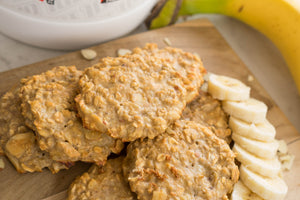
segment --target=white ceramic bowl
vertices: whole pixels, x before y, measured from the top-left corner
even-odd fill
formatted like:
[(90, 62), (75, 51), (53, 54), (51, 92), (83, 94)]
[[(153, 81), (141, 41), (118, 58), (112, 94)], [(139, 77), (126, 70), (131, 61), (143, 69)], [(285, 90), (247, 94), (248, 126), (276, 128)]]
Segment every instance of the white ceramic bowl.
[(109, 18), (87, 21), (62, 21), (42, 19), (27, 15), (25, 15), (7, 7), (0, 5), (0, 31), (10, 37), (28, 44), (40, 47), (54, 49), (70, 50), (83, 48), (116, 38), (126, 34), (131, 31), (143, 22), (156, 2), (156, 0), (145, 0), (133, 9), (127, 10), (118, 15)]

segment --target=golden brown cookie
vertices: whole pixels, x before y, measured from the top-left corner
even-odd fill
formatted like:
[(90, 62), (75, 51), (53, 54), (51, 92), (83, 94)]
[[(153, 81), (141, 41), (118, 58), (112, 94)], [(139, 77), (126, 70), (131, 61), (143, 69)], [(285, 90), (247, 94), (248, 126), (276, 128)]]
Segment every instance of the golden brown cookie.
[(223, 139), (229, 143), (230, 143), (231, 139), (230, 134), (231, 136), (231, 131), (228, 125), (228, 117), (221, 107), (221, 103), (206, 92), (200, 91), (200, 93), (198, 97), (193, 101), (187, 105), (182, 114), (182, 118), (181, 119), (187, 120), (194, 121), (210, 128), (215, 135), (222, 139)]
[(5, 153), (6, 155), (15, 167), (19, 173), (41, 171), (46, 167), (50, 169), (53, 173), (55, 173), (62, 169), (66, 169), (73, 164), (71, 163), (63, 163), (57, 162), (52, 160), (47, 152), (40, 150), (37, 144), (35, 136), (32, 130), (25, 125), (25, 121), (21, 113), (21, 101), (19, 97), (19, 85), (13, 88), (2, 97), (0, 101), (0, 146), (2, 149), (2, 153)]
[(131, 192), (129, 185), (126, 179), (124, 178), (122, 170), (122, 165), (123, 157), (118, 157), (120, 158), (112, 159), (108, 160), (104, 167), (99, 167), (94, 165), (86, 172), (81, 176), (76, 178), (74, 182), (71, 185), (68, 192), (68, 200), (133, 200), (137, 199), (135, 194)]
[(187, 121), (179, 120), (163, 134), (151, 139), (137, 140), (129, 144), (126, 157), (123, 164), (124, 175), (128, 178), (132, 191), (136, 193), (139, 199), (147, 200), (192, 199), (227, 199), (227, 194), (231, 192), (234, 184), (238, 181), (239, 173), (238, 168), (234, 162), (235, 156), (225, 141), (217, 137), (207, 128), (192, 121)]
[(98, 164), (102, 164), (106, 161), (107, 157), (111, 152), (118, 153), (122, 150), (123, 146), (122, 142), (113, 138), (102, 132), (94, 131), (84, 128), (79, 117), (78, 119), (74, 98), (78, 92), (78, 81), (83, 72), (77, 70), (74, 66), (68, 67), (56, 67), (42, 74), (33, 76), (23, 80), (23, 85), (21, 89), (22, 104), (23, 114), (31, 126), (36, 130), (38, 138), (38, 142), (41, 149), (49, 152), (52, 159), (59, 161), (68, 162), (77, 161), (94, 162)]
[(166, 47), (162, 49), (158, 48), (157, 44), (151, 43), (147, 43), (144, 48), (137, 48), (133, 49), (132, 53), (141, 55), (144, 57), (154, 57), (163, 59), (168, 62), (169, 65), (173, 67), (173, 69), (179, 73), (182, 79), (188, 94), (186, 98), (187, 103), (191, 102), (198, 94), (198, 90), (203, 83), (203, 76), (206, 72), (206, 71), (200, 58), (192, 53), (185, 52), (181, 49), (172, 47)]
[(84, 74), (80, 80), (81, 93), (76, 98), (79, 113), (83, 121), (84, 125), (90, 129), (106, 132), (113, 137), (122, 139), (124, 141), (133, 141), (138, 138), (143, 138), (147, 137), (152, 138), (164, 132), (167, 127), (176, 120), (180, 118), (182, 111), (186, 105), (186, 99), (188, 94), (183, 82), (182, 78), (178, 72), (174, 70), (170, 63), (166, 60), (154, 57), (144, 57), (140, 55), (135, 54), (131, 55), (126, 55), (122, 57), (103, 59), (106, 61), (85, 70)]

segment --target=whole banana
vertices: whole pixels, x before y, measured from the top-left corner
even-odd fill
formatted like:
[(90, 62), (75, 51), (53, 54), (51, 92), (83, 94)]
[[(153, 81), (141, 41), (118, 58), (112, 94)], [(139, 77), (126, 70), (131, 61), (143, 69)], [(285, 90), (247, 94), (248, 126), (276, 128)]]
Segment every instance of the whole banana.
[[(273, 42), (278, 48), (284, 57), (287, 63), (298, 88), (298, 90), (300, 95), (300, 4), (298, 0), (299, 5), (291, 4), (292, 2), (297, 4), (297, 1), (293, 0), (183, 0), (178, 15), (190, 15), (200, 13), (216, 13), (226, 15), (237, 19), (255, 28), (264, 34), (273, 41)], [(168, 16), (169, 15), (159, 13), (161, 14), (154, 20), (159, 21)], [(156, 28), (158, 27), (152, 26), (150, 24), (150, 28)]]

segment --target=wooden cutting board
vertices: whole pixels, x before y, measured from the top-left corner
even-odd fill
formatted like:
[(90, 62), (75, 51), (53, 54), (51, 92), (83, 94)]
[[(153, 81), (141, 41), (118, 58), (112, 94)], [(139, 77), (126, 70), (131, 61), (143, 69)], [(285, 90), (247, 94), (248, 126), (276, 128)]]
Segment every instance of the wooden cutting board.
[[(282, 112), (255, 78), (249, 82), (248, 77), (251, 73), (212, 24), (207, 20), (200, 19), (157, 30), (150, 31), (109, 42), (90, 48), (97, 52), (98, 56), (92, 61), (88, 61), (83, 58), (79, 51), (71, 53), (9, 71), (0, 73), (0, 96), (22, 78), (31, 75), (40, 73), (60, 65), (76, 65), (78, 68), (83, 69), (96, 63), (101, 57), (108, 56), (116, 56), (117, 49), (122, 48), (130, 49), (138, 46), (143, 47), (146, 43), (153, 42), (157, 43), (161, 48), (167, 45), (162, 41), (167, 37), (171, 42), (173, 47), (181, 48), (186, 51), (198, 53), (202, 59), (207, 70), (214, 73), (231, 76), (239, 79), (251, 87), (251, 96), (260, 100), (266, 103), (269, 109), (268, 116), (269, 121), (276, 127), (278, 139), (283, 139), (288, 143), (289, 151), (296, 156), (292, 169), (284, 174), (284, 178), (289, 186), (289, 191), (286, 199), (293, 200), (300, 196), (300, 135), (287, 119)], [(35, 200), (47, 198), (47, 199), (58, 200), (65, 198), (65, 191), (76, 176), (81, 174), (88, 169), (89, 164), (81, 163), (77, 164), (69, 170), (62, 171), (54, 175), (47, 170), (41, 173), (35, 173), (19, 174), (5, 157), (5, 169), (0, 172), (0, 200)]]

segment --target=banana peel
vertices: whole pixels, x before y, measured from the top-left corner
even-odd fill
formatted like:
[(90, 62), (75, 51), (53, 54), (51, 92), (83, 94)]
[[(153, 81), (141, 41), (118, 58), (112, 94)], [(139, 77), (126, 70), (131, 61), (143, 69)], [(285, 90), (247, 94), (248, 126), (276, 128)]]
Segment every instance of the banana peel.
[(288, 2), (288, 0), (160, 0), (150, 16), (148, 18), (146, 22), (148, 28), (153, 29), (163, 27), (174, 23), (178, 16), (190, 15), (200, 13), (213, 13), (226, 15), (239, 20), (253, 27), (271, 39), (281, 52), (289, 68), (298, 89), (298, 94), (300, 94), (300, 9)]

